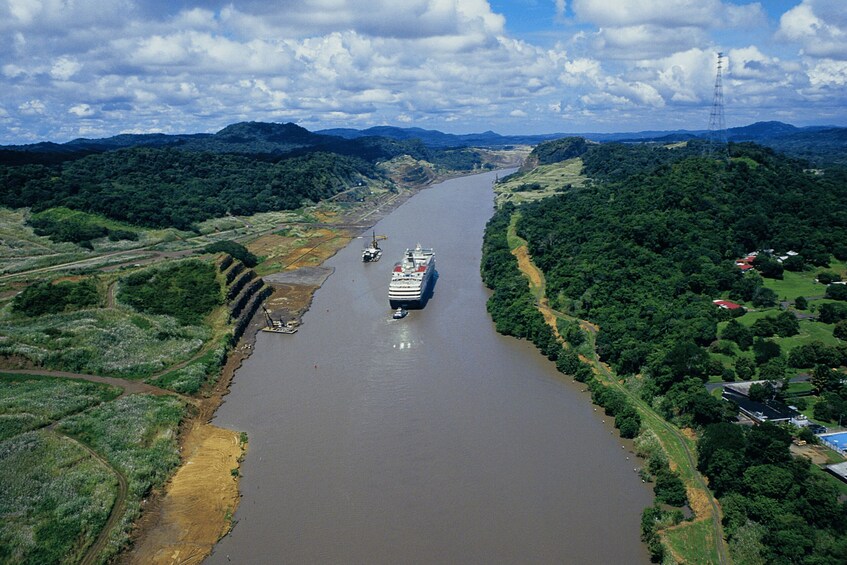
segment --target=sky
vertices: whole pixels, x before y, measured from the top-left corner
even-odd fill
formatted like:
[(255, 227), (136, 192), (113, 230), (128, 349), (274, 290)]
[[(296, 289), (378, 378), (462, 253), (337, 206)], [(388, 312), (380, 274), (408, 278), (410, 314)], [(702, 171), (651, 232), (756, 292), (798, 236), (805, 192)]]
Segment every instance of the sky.
[(103, 137), (124, 133), (210, 133), (239, 121), (294, 122), (312, 131), (335, 127), (365, 128), (380, 125), (434, 129), (452, 133), (495, 131), (502, 134), (617, 132), (707, 128), (714, 95), (718, 52), (723, 52), (722, 83), (727, 128), (773, 119), (797, 125), (847, 125), (847, 0), (835, 0), (409, 0), (0, 0), (0, 145)]

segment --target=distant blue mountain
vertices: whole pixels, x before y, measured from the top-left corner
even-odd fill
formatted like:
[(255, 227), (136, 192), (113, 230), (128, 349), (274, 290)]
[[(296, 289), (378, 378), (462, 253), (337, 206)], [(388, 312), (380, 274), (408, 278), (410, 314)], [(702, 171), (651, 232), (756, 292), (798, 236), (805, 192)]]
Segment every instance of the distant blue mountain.
[[(275, 156), (307, 151), (327, 151), (360, 156), (369, 159), (405, 152), (423, 155), (427, 148), (434, 150), (469, 147), (499, 148), (516, 145), (536, 145), (545, 141), (569, 137), (580, 137), (597, 142), (677, 142), (706, 137), (709, 132), (702, 130), (682, 130), (603, 133), (558, 133), (535, 135), (503, 135), (490, 131), (467, 134), (453, 134), (413, 127), (378, 126), (360, 130), (348, 128), (326, 129), (312, 132), (292, 123), (239, 122), (228, 126), (214, 134), (124, 134), (102, 139), (77, 139), (61, 144), (46, 142), (28, 145), (0, 146), (0, 162), (8, 164), (73, 160), (89, 154), (131, 147), (168, 147), (189, 151)], [(729, 141), (752, 141), (814, 161), (824, 153), (828, 158), (835, 156), (834, 162), (847, 162), (847, 128), (820, 126), (800, 128), (777, 121), (766, 121), (726, 130)]]

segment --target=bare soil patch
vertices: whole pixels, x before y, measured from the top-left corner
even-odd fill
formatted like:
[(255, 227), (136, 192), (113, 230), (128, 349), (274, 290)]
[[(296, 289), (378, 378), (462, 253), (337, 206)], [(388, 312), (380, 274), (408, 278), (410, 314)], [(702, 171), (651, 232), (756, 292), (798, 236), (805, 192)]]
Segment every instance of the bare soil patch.
[(184, 462), (168, 484), (159, 508), (160, 520), (150, 528), (127, 557), (126, 562), (134, 564), (199, 563), (210, 553), (215, 543), (231, 528), (231, 521), (239, 500), (238, 485), (232, 469), (237, 469), (245, 448), (241, 442), (238, 433), (211, 425), (197, 422), (185, 436), (182, 445)]

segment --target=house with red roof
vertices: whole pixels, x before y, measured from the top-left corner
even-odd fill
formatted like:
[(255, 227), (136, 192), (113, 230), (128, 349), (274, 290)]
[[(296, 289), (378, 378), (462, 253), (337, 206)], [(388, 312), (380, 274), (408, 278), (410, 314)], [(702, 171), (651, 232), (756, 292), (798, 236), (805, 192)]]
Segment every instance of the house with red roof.
[(743, 309), (743, 306), (733, 302), (726, 300), (719, 299), (713, 300), (713, 304), (714, 304), (720, 308), (724, 309), (731, 310)]

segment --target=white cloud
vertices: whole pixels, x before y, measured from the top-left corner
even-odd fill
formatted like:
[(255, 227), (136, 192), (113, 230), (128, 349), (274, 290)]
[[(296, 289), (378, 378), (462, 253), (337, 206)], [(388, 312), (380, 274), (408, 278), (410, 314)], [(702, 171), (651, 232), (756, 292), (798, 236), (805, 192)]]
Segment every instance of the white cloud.
[(574, 0), (572, 4), (574, 12), (580, 20), (590, 22), (602, 27), (626, 27), (650, 24), (662, 27), (681, 28), (695, 27), (708, 28), (724, 25), (750, 25), (764, 19), (761, 7), (757, 2), (740, 6), (715, 0), (629, 0), (623, 1), (593, 0)]
[(60, 57), (54, 62), (50, 71), (50, 76), (56, 79), (66, 81), (82, 69), (82, 65), (73, 58), (65, 56)]
[(782, 67), (778, 58), (766, 56), (755, 46), (749, 46), (730, 50), (728, 54), (730, 76), (734, 80), (754, 80), (760, 82), (766, 82), (771, 84), (783, 82), (786, 78), (786, 72)]
[(30, 116), (39, 115), (44, 115), (46, 111), (46, 105), (41, 100), (33, 99), (34, 100), (29, 100), (19, 105), (18, 109), (21, 114)]
[(777, 37), (798, 43), (802, 50), (803, 54), (813, 57), (847, 60), (847, 13), (843, 0), (804, 0), (801, 4), (793, 8), (781, 16)]
[(814, 65), (808, 72), (809, 79), (812, 87), (816, 89), (827, 87), (844, 88), (847, 84), (847, 61), (833, 60), (821, 60)]
[(68, 113), (72, 114), (78, 117), (85, 118), (94, 116), (97, 112), (88, 104), (83, 104), (85, 103), (72, 106), (68, 109)]

